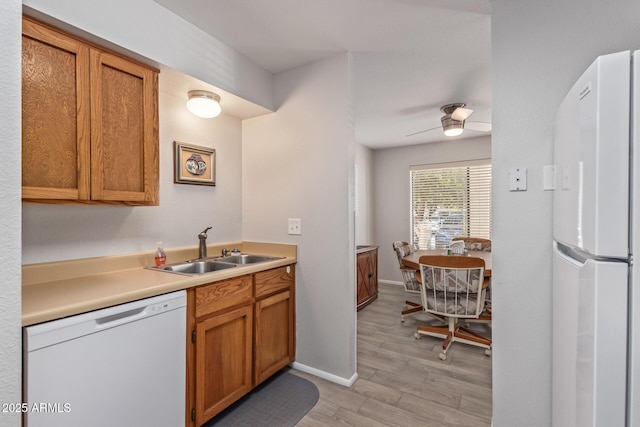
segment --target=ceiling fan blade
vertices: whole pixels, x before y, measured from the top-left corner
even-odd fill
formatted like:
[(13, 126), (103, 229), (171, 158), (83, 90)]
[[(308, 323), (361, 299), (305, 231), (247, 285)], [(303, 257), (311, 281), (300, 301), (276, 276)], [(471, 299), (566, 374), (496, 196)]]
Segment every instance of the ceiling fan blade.
[(473, 112), (473, 111), (474, 110), (465, 108), (459, 107), (454, 110), (455, 111), (451, 114), (451, 118), (458, 121), (463, 121), (467, 119)]
[(437, 129), (442, 129), (442, 127), (440, 126), (432, 128), (423, 130), (406, 135), (404, 136), (407, 137), (413, 136), (415, 135), (426, 132), (431, 131)]
[(465, 128), (471, 130), (486, 132), (491, 131), (492, 127), (492, 124), (487, 122), (480, 122), (470, 121), (472, 122), (467, 121), (466, 123), (465, 121)]

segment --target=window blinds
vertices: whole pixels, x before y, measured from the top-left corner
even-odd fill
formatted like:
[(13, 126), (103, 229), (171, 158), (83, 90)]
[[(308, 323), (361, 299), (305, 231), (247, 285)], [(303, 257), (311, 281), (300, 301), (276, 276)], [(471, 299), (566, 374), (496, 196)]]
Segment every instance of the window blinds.
[(432, 165), (412, 166), (410, 172), (410, 192), (411, 232), (412, 246), (421, 249), (445, 248), (454, 237), (474, 237), (491, 238), (491, 166), (488, 160), (479, 161), (442, 165)]

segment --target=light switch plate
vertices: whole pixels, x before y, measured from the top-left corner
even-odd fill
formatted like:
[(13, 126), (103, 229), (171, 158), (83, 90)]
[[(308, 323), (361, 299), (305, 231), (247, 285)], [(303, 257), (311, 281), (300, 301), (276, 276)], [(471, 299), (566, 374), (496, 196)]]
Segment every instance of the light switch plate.
[(571, 187), (571, 173), (570, 169), (568, 165), (563, 165), (562, 168), (562, 190), (569, 190)]
[(509, 187), (510, 191), (527, 191), (527, 169), (522, 167), (515, 167), (510, 169), (509, 174)]
[(555, 165), (548, 165), (543, 167), (543, 190), (548, 191), (552, 191), (556, 189), (556, 170)]
[(288, 218), (288, 234), (291, 235), (301, 235), (301, 219), (292, 218)]

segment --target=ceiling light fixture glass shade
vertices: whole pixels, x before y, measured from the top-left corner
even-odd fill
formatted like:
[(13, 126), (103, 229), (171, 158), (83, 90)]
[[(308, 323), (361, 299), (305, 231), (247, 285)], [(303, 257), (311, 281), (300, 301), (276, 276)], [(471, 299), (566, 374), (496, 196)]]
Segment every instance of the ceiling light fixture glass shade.
[(464, 129), (464, 121), (455, 120), (450, 117), (450, 115), (445, 115), (441, 120), (441, 121), (445, 136), (454, 137), (452, 136), (457, 136), (462, 134)]
[(217, 116), (221, 113), (220, 96), (212, 92), (201, 90), (193, 90), (188, 92), (188, 96), (187, 107), (192, 114), (204, 118), (212, 118)]

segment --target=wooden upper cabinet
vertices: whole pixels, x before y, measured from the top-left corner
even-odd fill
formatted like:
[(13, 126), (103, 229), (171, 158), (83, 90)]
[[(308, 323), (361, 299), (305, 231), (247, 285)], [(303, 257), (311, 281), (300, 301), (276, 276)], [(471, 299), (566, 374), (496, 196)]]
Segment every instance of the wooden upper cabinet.
[(91, 49), (90, 55), (91, 73), (91, 157), (92, 169), (91, 194), (94, 199), (113, 201), (125, 201), (145, 203), (154, 201), (157, 197), (157, 181), (158, 150), (157, 119), (157, 73), (147, 68), (114, 55)]
[(73, 202), (142, 205), (157, 205), (159, 188), (158, 127), (158, 75), (157, 71), (26, 17), (23, 21), (22, 75), (23, 105), (22, 200), (57, 203)]
[(28, 20), (23, 19), (22, 56), (22, 198), (34, 199), (87, 200), (90, 196), (90, 131), (89, 48), (77, 40)]

